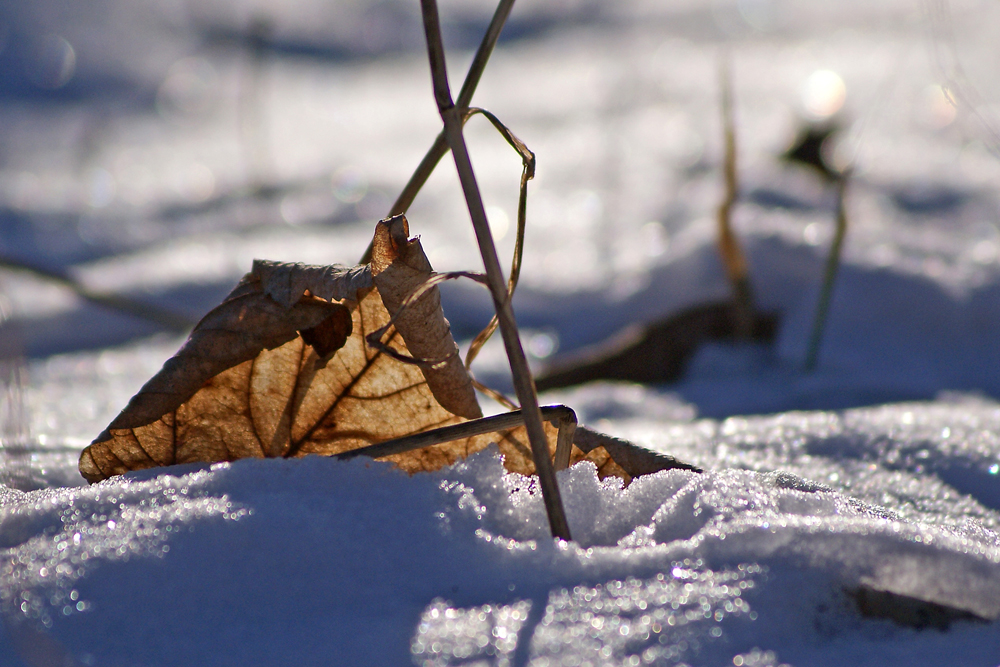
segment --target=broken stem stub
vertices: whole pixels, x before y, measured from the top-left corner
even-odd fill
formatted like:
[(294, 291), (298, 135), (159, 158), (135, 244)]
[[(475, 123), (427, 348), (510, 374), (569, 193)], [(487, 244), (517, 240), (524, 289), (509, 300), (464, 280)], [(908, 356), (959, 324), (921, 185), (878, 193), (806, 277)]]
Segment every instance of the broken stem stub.
[(732, 228), (732, 213), (738, 197), (737, 153), (735, 124), (733, 114), (733, 97), (729, 55), (727, 53), (721, 62), (720, 73), (721, 102), (724, 148), (723, 173), (725, 189), (722, 201), (717, 211), (718, 233), (718, 245), (727, 276), (733, 288), (734, 309), (737, 337), (745, 341), (750, 340), (753, 334), (754, 308), (747, 261), (742, 248)]

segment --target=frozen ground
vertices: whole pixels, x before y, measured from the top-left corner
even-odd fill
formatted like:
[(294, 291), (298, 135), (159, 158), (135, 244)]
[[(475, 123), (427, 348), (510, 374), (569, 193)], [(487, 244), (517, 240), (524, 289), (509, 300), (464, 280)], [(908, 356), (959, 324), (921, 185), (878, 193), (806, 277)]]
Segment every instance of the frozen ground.
[[(450, 470), (410, 478), (379, 462), (256, 461), (152, 471), (84, 488), (75, 459), (184, 337), (81, 301), (69, 291), (23, 271), (2, 271), (4, 375), (0, 461), (0, 665), (635, 665), (1000, 665), (1000, 236), (996, 8), (985, 2), (820, 3), (786, 0), (592, 3), (519, 1), (475, 100), (496, 113), (538, 154), (522, 283), (514, 305), (534, 364), (601, 339), (622, 327), (729, 294), (714, 248), (713, 215), (721, 195), (717, 69), (722, 52), (732, 56), (742, 195), (735, 214), (760, 305), (783, 313), (773, 348), (704, 347), (681, 382), (662, 387), (598, 384), (542, 397), (574, 406), (586, 424), (700, 465), (706, 473), (660, 472), (622, 489), (580, 466), (560, 477), (575, 544), (553, 543), (531, 482), (505, 473), (489, 450)], [(85, 11), (60, 0), (0, 5), (0, 257), (66, 273), (95, 291), (118, 291), (196, 318), (229, 290), (254, 258), (351, 264), (437, 131), (415, 2), (159, 3), (90, 2)], [(812, 174), (777, 161), (804, 116), (832, 114), (844, 130), (830, 160), (855, 167), (848, 203), (851, 225), (818, 370), (801, 370), (833, 216), (832, 193)], [(411, 209), (410, 220), (438, 270), (478, 268), (473, 236), (447, 159)], [(501, 253), (510, 253), (519, 163), (503, 142), (476, 120), (467, 126), (475, 163)], [(492, 6), (457, 0), (442, 5), (456, 88)], [(488, 318), (486, 294), (461, 284), (445, 291), (445, 310), (460, 338), (469, 339)], [(478, 377), (506, 387), (502, 349), (494, 345), (477, 362)], [(904, 624), (883, 617), (875, 590), (892, 593), (898, 621), (906, 599), (920, 600)]]

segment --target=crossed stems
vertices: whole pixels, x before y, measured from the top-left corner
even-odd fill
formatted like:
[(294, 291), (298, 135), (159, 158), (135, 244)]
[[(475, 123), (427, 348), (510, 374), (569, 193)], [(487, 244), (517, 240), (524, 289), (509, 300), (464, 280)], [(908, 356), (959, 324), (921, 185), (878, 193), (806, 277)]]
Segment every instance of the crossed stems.
[(454, 106), (448, 82), (444, 50), (437, 7), (435, 0), (421, 0), (422, 11), (435, 99), (444, 124), (444, 134), (453, 156), (465, 196), (485, 268), (487, 280), (512, 373), (513, 384), (521, 409), (553, 537), (567, 540), (571, 538), (545, 435), (534, 384), (521, 343), (503, 275), (479, 190), (462, 132), (464, 109)]

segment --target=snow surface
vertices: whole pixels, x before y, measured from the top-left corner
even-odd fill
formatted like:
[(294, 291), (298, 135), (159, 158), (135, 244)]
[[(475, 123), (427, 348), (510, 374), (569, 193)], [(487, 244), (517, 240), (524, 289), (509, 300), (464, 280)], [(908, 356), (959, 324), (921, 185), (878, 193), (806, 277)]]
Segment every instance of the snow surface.
[[(575, 544), (551, 540), (539, 493), (530, 479), (505, 473), (495, 452), (487, 450), (441, 473), (409, 477), (384, 463), (313, 458), (289, 461), (244, 461), (133, 474), (86, 488), (4, 491), (2, 537), (7, 559), (0, 582), (8, 636), (14, 643), (30, 618), (42, 624), (60, 648), (82, 664), (404, 664), (596, 664), (725, 664), (740, 655), (770, 651), (773, 663), (821, 665), (932, 664), (994, 665), (1000, 646), (995, 623), (958, 622), (947, 632), (906, 629), (858, 617), (848, 592), (861, 584), (933, 601), (994, 619), (1000, 611), (1000, 513), (985, 500), (959, 493), (927, 471), (941, 469), (968, 486), (992, 474), (984, 465), (1000, 455), (997, 435), (925, 457), (945, 428), (1000, 428), (1000, 405), (969, 403), (935, 414), (919, 404), (834, 413), (803, 413), (672, 426), (629, 422), (626, 431), (658, 433), (643, 441), (715, 466), (704, 474), (672, 470), (638, 479), (624, 490), (618, 480), (599, 482), (590, 464), (559, 473)], [(893, 431), (917, 411), (925, 413), (907, 434)], [(916, 440), (927, 448), (899, 456)]]
[[(706, 473), (661, 472), (622, 488), (583, 465), (559, 474), (574, 543), (553, 542), (534, 483), (504, 471), (492, 450), (438, 473), (409, 477), (377, 461), (247, 461), (146, 471), (87, 487), (76, 469), (77, 455), (183, 341), (144, 322), (86, 304), (66, 290), (22, 271), (1, 273), (0, 535), (0, 666), (97, 665), (750, 665), (1000, 665), (1000, 223), (996, 6), (985, 1), (812, 3), (805, 0), (615, 2), (520, 0), (474, 101), (498, 114), (536, 153), (525, 261), (515, 307), (532, 364), (602, 339), (622, 327), (730, 294), (714, 246), (714, 217), (721, 193), (717, 65), (725, 49), (732, 55), (742, 194), (733, 220), (747, 251), (757, 301), (783, 315), (775, 347), (705, 345), (682, 381), (664, 388), (598, 383), (541, 397), (573, 406), (585, 424), (704, 467)], [(0, 254), (66, 272), (93, 290), (118, 290), (196, 318), (225, 295), (255, 258), (351, 264), (439, 128), (421, 48), (417, 2), (196, 2), (0, 2)], [(847, 89), (833, 161), (855, 166), (847, 206), (851, 223), (817, 372), (801, 371), (833, 218), (832, 192), (815, 175), (777, 161), (802, 120), (831, 102), (823, 70), (837, 71)], [(410, 221), (438, 270), (478, 268), (473, 239), (452, 167), (446, 159), (410, 210)], [(485, 124), (473, 119), (466, 130), (500, 253), (510, 254), (519, 162)], [(979, 616), (920, 630), (859, 613), (858, 590), (884, 590)], [(491, 12), (491, 3), (441, 2), (454, 87)], [(459, 338), (468, 341), (489, 318), (488, 299), (476, 286), (445, 285), (445, 309)], [(490, 343), (476, 363), (478, 378), (509, 388), (502, 346)], [(261, 15), (271, 21), (264, 54), (255, 62), (246, 26)]]

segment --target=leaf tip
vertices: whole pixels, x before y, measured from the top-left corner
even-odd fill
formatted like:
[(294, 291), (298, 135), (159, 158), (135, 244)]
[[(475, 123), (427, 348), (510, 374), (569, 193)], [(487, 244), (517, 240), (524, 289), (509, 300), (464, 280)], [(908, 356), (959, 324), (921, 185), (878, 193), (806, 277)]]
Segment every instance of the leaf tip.
[(405, 215), (400, 214), (377, 222), (374, 235), (371, 265), (374, 275), (382, 272), (398, 258), (404, 255), (410, 243), (408, 223)]

